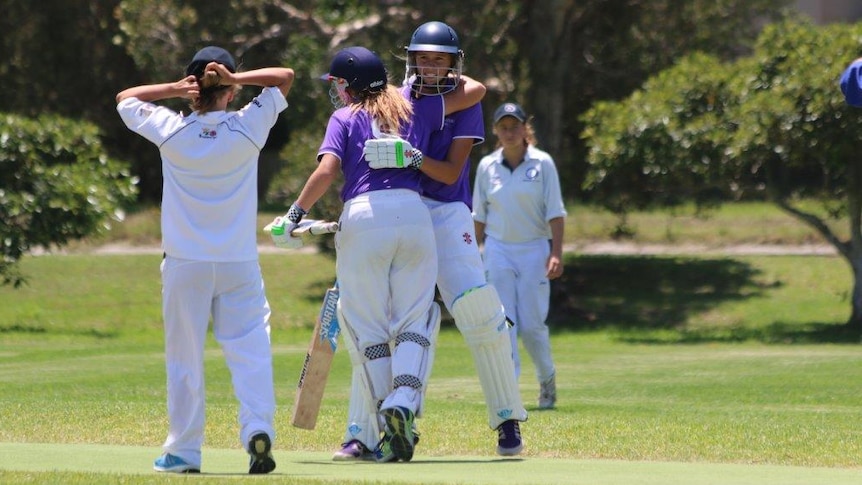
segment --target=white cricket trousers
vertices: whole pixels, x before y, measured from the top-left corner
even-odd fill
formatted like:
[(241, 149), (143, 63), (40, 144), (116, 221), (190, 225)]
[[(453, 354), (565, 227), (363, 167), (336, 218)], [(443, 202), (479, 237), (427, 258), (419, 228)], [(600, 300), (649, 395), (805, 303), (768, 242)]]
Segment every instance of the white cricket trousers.
[(385, 407), (402, 406), (415, 412), (419, 404), (419, 389), (403, 386), (392, 392), (392, 381), (399, 376), (422, 376), (430, 348), (407, 342), (396, 346), (390, 358), (371, 349), (381, 349), (401, 335), (418, 335), (427, 339), (431, 346), (436, 345), (427, 321), (433, 300), (437, 269), (437, 256), (430, 214), (417, 193), (407, 189), (390, 189), (365, 193), (346, 201), (340, 218), (341, 228), (335, 237), (337, 253), (336, 268), (340, 291), (340, 303), (346, 326), (354, 337), (356, 346), (368, 359), (371, 352), (378, 355), (364, 364), (373, 385), (373, 397), (378, 400), (386, 398)]
[(204, 349), (210, 317), (215, 339), (221, 348), (230, 372), (235, 395), (239, 402), (240, 443), (244, 449), (254, 432), (265, 432), (274, 440), (274, 420), (275, 406), (269, 324), (270, 308), (265, 296), (264, 285), (258, 261), (234, 262), (207, 262), (178, 259), (167, 256), (162, 263), (162, 281), (169, 432), (163, 447), (164, 451), (180, 457), (191, 464), (200, 465), (205, 419)]
[(484, 262), (488, 280), (496, 288), (504, 307), (507, 316), (515, 325), (510, 331), (516, 375), (520, 375), (521, 362), (517, 340), (519, 335), (534, 364), (538, 381), (542, 383), (554, 375), (555, 369), (551, 354), (549, 330), (546, 324), (550, 301), (550, 282), (546, 274), (547, 261), (550, 254), (550, 246), (548, 240), (537, 240), (525, 243), (505, 243), (488, 236), (485, 241), (484, 250)]
[(450, 312), (454, 300), (467, 291), (484, 285), (487, 283), (481, 255), (475, 236), (475, 226), (470, 209), (462, 202), (441, 202), (426, 198), (422, 198), (430, 212), (435, 233), (435, 239), (438, 257), (438, 269), (437, 286), (444, 304)]

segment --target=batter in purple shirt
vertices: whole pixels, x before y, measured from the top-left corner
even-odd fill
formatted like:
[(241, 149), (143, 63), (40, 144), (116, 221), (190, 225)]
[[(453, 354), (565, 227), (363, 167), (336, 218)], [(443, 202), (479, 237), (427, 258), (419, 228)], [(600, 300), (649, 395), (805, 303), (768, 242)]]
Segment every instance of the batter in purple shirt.
[[(481, 104), (477, 104), (469, 108), (446, 116), (442, 129), (433, 133), (430, 138), (428, 150), (424, 152), (427, 156), (440, 160), (445, 160), (452, 142), (457, 139), (468, 139), (472, 145), (481, 144), (484, 140), (484, 122)], [(470, 170), (470, 162), (466, 159), (456, 183), (447, 184), (434, 179), (426, 175), (421, 179), (422, 196), (441, 202), (463, 202), (470, 210), (472, 202), (471, 187), (469, 176)], [(422, 113), (424, 109), (417, 112)]]
[[(392, 146), (395, 162), (384, 167), (403, 166), (420, 169), (423, 174), (421, 185), (423, 200), (430, 211), (438, 257), (437, 284), (442, 298), (472, 353), (486, 402), (489, 426), (497, 432), (497, 453), (504, 456), (519, 455), (523, 449), (519, 423), (528, 419), (519, 392), (504, 309), (496, 289), (487, 282), (476, 238), (471, 211), (472, 200), (469, 179), (469, 156), (473, 145), (484, 141), (484, 127), (481, 107), (477, 106), (447, 116), (442, 127), (431, 135), (424, 157), (407, 164), (400, 163), (409, 152), (395, 142)], [(464, 55), (455, 31), (445, 23), (433, 21), (424, 24), (415, 30), (407, 49), (407, 67), (404, 84), (410, 89), (409, 96), (416, 112), (422, 112), (427, 100), (439, 98), (462, 86), (462, 67)], [(348, 440), (333, 459), (362, 459), (362, 448)], [(383, 139), (369, 142), (378, 153), (387, 142)], [(388, 153), (377, 158), (387, 162), (393, 159)]]
[[(366, 413), (362, 426), (378, 439), (384, 424), (387, 433), (381, 442), (391, 459), (410, 460), (413, 455), (413, 421), (420, 407), (425, 378), (435, 346), (441, 311), (434, 301), (437, 261), (433, 230), (429, 213), (419, 194), (420, 172), (410, 169), (371, 169), (362, 153), (366, 140), (381, 136), (397, 136), (421, 146), (427, 145), (430, 130), (427, 123), (413, 116), (412, 108), (395, 86), (388, 84), (385, 68), (377, 55), (362, 47), (349, 47), (337, 53), (330, 66), (331, 99), (339, 107), (330, 118), (324, 140), (318, 153), (318, 166), (310, 176), (296, 201), (284, 217), (290, 222), (284, 231), (288, 240), (291, 229), (342, 173), (345, 181), (341, 194), (344, 205), (339, 219), (340, 229), (335, 235), (337, 280), (340, 292), (337, 315), (353, 367), (354, 383), (362, 390), (360, 400), (373, 413)], [(434, 111), (433, 106), (421, 116), (440, 121), (443, 110)]]

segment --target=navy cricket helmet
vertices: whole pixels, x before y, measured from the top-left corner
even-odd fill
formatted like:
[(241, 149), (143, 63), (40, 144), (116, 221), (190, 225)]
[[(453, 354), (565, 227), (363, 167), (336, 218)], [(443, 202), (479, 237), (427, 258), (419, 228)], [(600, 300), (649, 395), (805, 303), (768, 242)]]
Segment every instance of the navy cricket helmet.
[(407, 47), (408, 52), (422, 51), (441, 52), (459, 55), (463, 54), (460, 48), (460, 42), (456, 32), (449, 26), (442, 22), (436, 21), (432, 21), (421, 25), (413, 33), (410, 43)]
[[(330, 96), (336, 108), (342, 107), (354, 100), (353, 96), (359, 97), (362, 93), (368, 93), (381, 91), (385, 89), (388, 81), (385, 67), (380, 57), (367, 48), (359, 46), (352, 46), (341, 50), (334, 57), (331, 63), (329, 72), (323, 75), (321, 79), (331, 81)], [(348, 87), (353, 94), (347, 93)]]
[[(413, 33), (410, 43), (406, 48), (407, 54), (405, 84), (410, 84), (412, 90), (421, 94), (443, 94), (452, 90), (458, 85), (463, 68), (464, 53), (460, 47), (460, 43), (457, 33), (447, 24), (437, 21), (430, 21), (419, 26)], [(416, 59), (416, 52), (432, 52), (443, 53), (451, 55), (452, 61), (445, 76), (425, 77), (421, 76)]]

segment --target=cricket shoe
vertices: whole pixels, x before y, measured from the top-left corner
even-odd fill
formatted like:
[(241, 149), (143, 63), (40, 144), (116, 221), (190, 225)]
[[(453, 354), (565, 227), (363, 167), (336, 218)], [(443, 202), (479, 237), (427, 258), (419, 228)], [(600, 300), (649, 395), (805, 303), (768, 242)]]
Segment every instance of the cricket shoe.
[(383, 437), (377, 445), (373, 453), (375, 461), (379, 463), (397, 462), (398, 460), (391, 448), (391, 434), (385, 433)]
[(164, 453), (154, 461), (154, 470), (159, 472), (182, 473), (200, 473), (200, 468), (187, 462), (179, 457), (168, 453)]
[[(398, 459), (393, 452), (390, 444), (391, 436), (389, 433), (385, 433), (383, 437), (373, 451), (373, 459), (378, 462), (382, 463), (389, 462), (397, 462)], [(418, 444), (420, 439), (418, 430), (414, 428), (413, 432), (414, 442), (413, 440), (414, 448)]]
[(274, 470), (276, 466), (271, 450), (272, 446), (269, 436), (265, 433), (258, 433), (251, 438), (248, 444), (248, 451), (250, 455), (249, 474), (267, 474)]
[(556, 401), (556, 391), (555, 376), (551, 376), (548, 380), (540, 383), (540, 391), (538, 399), (538, 408), (543, 410), (546, 409), (550, 409), (554, 408)]
[(374, 460), (375, 456), (374, 452), (366, 447), (363, 443), (355, 439), (342, 444), (342, 448), (334, 453), (333, 457), (333, 461), (365, 461)]
[(387, 427), (387, 432), (390, 436), (389, 445), (394, 456), (400, 460), (405, 461), (410, 461), (413, 456), (415, 443), (413, 434), (414, 424), (414, 413), (406, 408), (397, 406), (382, 411)]
[(506, 420), (497, 428), (498, 434), (498, 443), (496, 451), (498, 455), (505, 456), (514, 456), (520, 454), (523, 449), (523, 444), (520, 432), (519, 422), (515, 420)]

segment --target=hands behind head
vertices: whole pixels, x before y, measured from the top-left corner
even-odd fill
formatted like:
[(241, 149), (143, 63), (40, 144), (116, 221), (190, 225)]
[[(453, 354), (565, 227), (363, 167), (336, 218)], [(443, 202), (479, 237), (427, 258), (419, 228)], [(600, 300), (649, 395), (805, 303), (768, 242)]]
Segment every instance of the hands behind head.
[(206, 67), (204, 72), (205, 76), (214, 72), (218, 82), (211, 85), (220, 85), (222, 86), (236, 84), (234, 74), (223, 65), (215, 62), (210, 62)]
[(199, 89), (200, 89), (195, 76), (189, 75), (175, 82), (172, 89), (177, 93), (177, 97), (189, 99), (193, 99), (199, 96)]
[(199, 83), (197, 78), (193, 75), (189, 75), (174, 83), (174, 90), (180, 93), (180, 97), (188, 99), (196, 99), (200, 94), (200, 90), (211, 87), (235, 84), (234, 79), (234, 74), (227, 69), (224, 65), (214, 62), (210, 62), (206, 67)]

